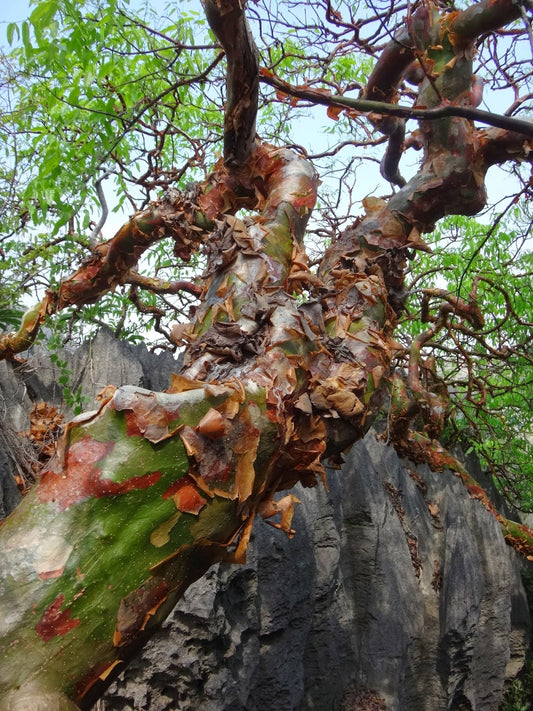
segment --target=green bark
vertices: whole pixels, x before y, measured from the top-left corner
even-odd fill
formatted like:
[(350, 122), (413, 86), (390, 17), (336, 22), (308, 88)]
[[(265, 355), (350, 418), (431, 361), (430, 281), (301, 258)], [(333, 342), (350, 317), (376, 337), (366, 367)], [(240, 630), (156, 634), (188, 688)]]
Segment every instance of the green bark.
[(95, 694), (90, 689), (130, 655), (172, 608), (182, 591), (214, 562), (228, 557), (227, 548), (249, 519), (254, 499), (266, 488), (278, 435), (276, 426), (268, 417), (264, 394), (255, 386), (249, 391), (229, 386), (206, 386), (172, 394), (157, 394), (133, 388), (120, 388), (98, 412), (71, 423), (63, 441), (64, 448), (20, 506), (2, 526), (3, 545), (0, 578), (4, 614), (0, 622), (1, 638), (0, 699), (12, 688), (60, 691), (82, 705)]

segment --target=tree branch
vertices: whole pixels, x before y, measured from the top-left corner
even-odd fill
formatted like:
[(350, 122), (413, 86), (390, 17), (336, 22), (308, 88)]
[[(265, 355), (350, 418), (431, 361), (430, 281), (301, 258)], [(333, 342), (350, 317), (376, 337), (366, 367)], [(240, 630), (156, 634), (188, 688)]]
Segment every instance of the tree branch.
[(225, 164), (229, 167), (242, 167), (247, 161), (253, 148), (256, 136), (256, 120), (258, 100), (259, 72), (258, 51), (250, 31), (243, 9), (244, 4), (239, 0), (205, 0), (204, 5), (205, 13), (211, 28), (226, 53), (227, 63), (226, 98), (224, 125), (224, 154)]
[(146, 210), (133, 216), (116, 234), (113, 238), (96, 246), (93, 253), (74, 274), (62, 280), (57, 288), (49, 291), (41, 302), (26, 313), (18, 331), (0, 336), (0, 359), (11, 358), (27, 349), (34, 341), (46, 316), (68, 307), (93, 303), (120, 284), (131, 269), (136, 266), (141, 255), (152, 245), (165, 237), (172, 237), (174, 241), (174, 253), (186, 262), (197, 248), (203, 236), (203, 227), (211, 223), (187, 195), (170, 190), (159, 202), (153, 204)]
[(186, 280), (165, 280), (157, 278), (144, 276), (138, 273), (136, 270), (132, 269), (125, 276), (123, 282), (157, 294), (178, 294), (185, 292), (190, 294), (197, 298), (201, 296), (204, 288), (196, 284)]
[(463, 41), (471, 41), (483, 34), (496, 30), (521, 17), (521, 4), (519, 0), (482, 0), (473, 4), (465, 10), (453, 15), (449, 24), (452, 33)]
[(366, 99), (355, 99), (331, 94), (325, 90), (316, 90), (293, 86), (266, 71), (262, 71), (260, 81), (275, 88), (284, 94), (325, 106), (335, 106), (365, 114), (380, 114), (386, 116), (417, 119), (428, 121), (435, 121), (445, 118), (457, 117), (516, 132), (533, 139), (533, 120), (505, 116), (467, 106), (459, 106), (448, 104), (428, 109), (415, 106), (409, 107)]

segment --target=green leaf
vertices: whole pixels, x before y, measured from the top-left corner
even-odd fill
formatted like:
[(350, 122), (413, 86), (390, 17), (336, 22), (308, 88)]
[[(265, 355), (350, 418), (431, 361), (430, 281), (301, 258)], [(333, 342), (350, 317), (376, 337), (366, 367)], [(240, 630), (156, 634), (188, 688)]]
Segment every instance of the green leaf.
[(47, 28), (56, 13), (58, 9), (58, 4), (57, 0), (40, 0), (30, 15), (29, 19), (36, 32), (40, 33)]
[(12, 46), (15, 40), (15, 34), (17, 43), (20, 39), (20, 30), (18, 26), (15, 22), (12, 22), (7, 25), (7, 32), (6, 30), (8, 45)]
[(33, 49), (30, 37), (30, 31), (28, 22), (24, 21), (21, 26), (22, 39), (26, 54), (27, 58), (30, 58), (33, 54)]

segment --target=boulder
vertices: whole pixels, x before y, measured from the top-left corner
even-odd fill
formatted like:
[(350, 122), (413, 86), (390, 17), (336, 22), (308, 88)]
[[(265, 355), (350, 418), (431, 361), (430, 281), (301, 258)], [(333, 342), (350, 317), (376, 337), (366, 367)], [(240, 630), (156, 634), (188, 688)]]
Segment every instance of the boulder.
[(505, 682), (521, 668), (529, 643), (529, 612), (521, 580), (519, 558), (505, 545), (497, 520), (467, 494), (459, 479), (450, 472), (438, 473), (403, 462), (371, 432), (349, 452), (341, 471), (328, 471), (328, 488), (296, 489), (300, 502), (294, 522), (296, 536), (290, 540), (261, 520), (256, 523), (245, 566), (220, 565), (191, 587), (139, 658), (109, 692), (102, 706), (110, 711), (198, 711), (303, 711), (335, 709), (342, 711), (442, 711), (449, 710), (497, 711)]

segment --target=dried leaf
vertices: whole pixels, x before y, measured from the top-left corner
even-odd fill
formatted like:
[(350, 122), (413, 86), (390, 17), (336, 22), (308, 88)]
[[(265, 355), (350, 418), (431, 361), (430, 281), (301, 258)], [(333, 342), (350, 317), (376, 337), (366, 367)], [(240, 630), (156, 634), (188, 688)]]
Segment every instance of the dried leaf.
[(176, 506), (180, 512), (193, 514), (197, 515), (207, 502), (205, 498), (200, 495), (196, 487), (192, 484), (186, 484), (178, 489), (178, 490), (172, 497)]
[(408, 236), (407, 241), (407, 246), (411, 248), (430, 253), (433, 253), (433, 250), (429, 246), (422, 238), (417, 228), (414, 225)]
[(428, 507), (429, 512), (432, 517), (436, 518), (438, 517), (440, 513), (440, 509), (437, 503), (430, 503), (429, 502)]
[(281, 521), (278, 523), (267, 521), (270, 525), (285, 532), (289, 538), (293, 537), (295, 532), (291, 527), (292, 521), (294, 514), (294, 507), (296, 503), (302, 503), (294, 494), (289, 494), (277, 501), (270, 499), (264, 501), (259, 504), (258, 510), (262, 517), (266, 519), (281, 513)]
[(345, 108), (339, 105), (329, 105), (327, 109), (327, 116), (330, 118), (334, 120), (338, 120), (340, 115), (344, 109)]

